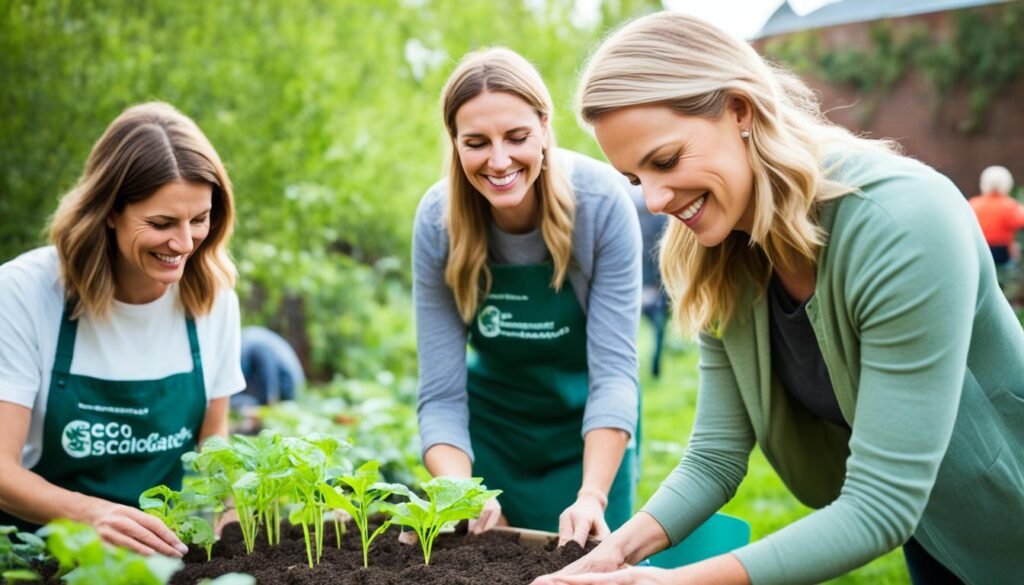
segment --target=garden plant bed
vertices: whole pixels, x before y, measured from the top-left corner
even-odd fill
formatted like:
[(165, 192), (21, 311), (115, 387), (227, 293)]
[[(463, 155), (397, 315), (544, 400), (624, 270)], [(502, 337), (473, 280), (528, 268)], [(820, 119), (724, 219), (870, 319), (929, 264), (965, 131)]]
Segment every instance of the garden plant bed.
[(350, 522), (341, 540), (341, 549), (337, 549), (334, 528), (331, 523), (325, 524), (323, 558), (312, 570), (308, 565), (301, 527), (284, 525), (280, 545), (267, 546), (265, 539), (258, 540), (254, 554), (247, 555), (237, 523), (226, 526), (220, 540), (213, 548), (212, 559), (207, 562), (205, 551), (195, 546), (185, 558), (186, 567), (171, 579), (171, 585), (193, 585), (203, 578), (211, 578), (233, 572), (246, 573), (255, 576), (259, 585), (313, 585), (317, 584), (404, 585), (525, 585), (537, 577), (557, 570), (582, 556), (585, 551), (573, 542), (557, 549), (553, 540), (545, 545), (520, 543), (518, 534), (493, 532), (478, 536), (468, 535), (464, 531), (438, 536), (429, 566), (425, 566), (420, 545), (406, 545), (398, 542), (399, 528), (393, 527), (374, 541), (369, 554), (369, 568), (363, 568), (362, 551), (357, 530)]

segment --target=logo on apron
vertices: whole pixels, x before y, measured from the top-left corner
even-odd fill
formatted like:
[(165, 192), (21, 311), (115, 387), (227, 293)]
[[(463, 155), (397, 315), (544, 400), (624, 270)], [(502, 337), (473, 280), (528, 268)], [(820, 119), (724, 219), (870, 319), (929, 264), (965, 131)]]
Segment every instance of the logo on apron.
[(72, 458), (79, 459), (91, 456), (96, 457), (166, 452), (183, 448), (193, 437), (192, 431), (184, 426), (178, 431), (172, 434), (162, 435), (154, 432), (144, 437), (135, 437), (133, 428), (129, 424), (113, 422), (105, 423), (91, 423), (81, 420), (72, 420), (65, 427), (61, 437), (61, 443), (66, 453)]
[(484, 337), (492, 338), (498, 336), (501, 332), (501, 317), (500, 310), (491, 305), (487, 305), (478, 314), (477, 318), (479, 330)]
[(65, 451), (69, 456), (78, 459), (88, 456), (91, 451), (91, 437), (89, 433), (89, 423), (81, 420), (74, 420), (67, 424), (62, 434), (62, 444)]
[(504, 337), (531, 340), (548, 340), (557, 339), (568, 334), (571, 330), (568, 325), (556, 328), (555, 321), (543, 321), (539, 322), (527, 321), (515, 321), (514, 313), (504, 312), (492, 305), (487, 305), (478, 311), (477, 320), (477, 326), (481, 335), (486, 338)]

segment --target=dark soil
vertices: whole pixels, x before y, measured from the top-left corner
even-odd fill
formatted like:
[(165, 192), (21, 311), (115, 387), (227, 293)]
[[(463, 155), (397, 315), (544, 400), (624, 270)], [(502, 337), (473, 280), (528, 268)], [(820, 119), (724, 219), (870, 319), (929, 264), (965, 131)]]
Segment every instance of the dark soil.
[(530, 583), (534, 578), (557, 570), (582, 556), (585, 551), (572, 542), (563, 547), (520, 544), (517, 535), (492, 533), (476, 536), (463, 533), (443, 534), (435, 542), (429, 567), (424, 565), (421, 547), (417, 544), (410, 546), (398, 542), (399, 528), (393, 527), (375, 540), (369, 552), (369, 568), (363, 568), (361, 544), (358, 533), (351, 524), (342, 538), (341, 549), (337, 548), (333, 524), (325, 525), (323, 556), (320, 563), (309, 569), (301, 527), (288, 526), (283, 532), (280, 545), (268, 546), (264, 535), (260, 533), (253, 555), (247, 555), (238, 525), (233, 523), (225, 528), (220, 541), (214, 546), (212, 560), (207, 561), (204, 549), (194, 547), (185, 558), (186, 566), (171, 581), (171, 585), (194, 585), (199, 579), (235, 572), (245, 573), (255, 576), (259, 585), (312, 585), (319, 584), (342, 585), (434, 585), (521, 585)]

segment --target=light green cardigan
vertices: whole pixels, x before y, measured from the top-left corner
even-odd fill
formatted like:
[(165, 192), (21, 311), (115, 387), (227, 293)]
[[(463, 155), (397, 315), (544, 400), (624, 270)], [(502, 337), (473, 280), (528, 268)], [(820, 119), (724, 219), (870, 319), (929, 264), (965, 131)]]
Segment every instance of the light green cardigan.
[(720, 338), (702, 335), (697, 415), (686, 455), (643, 509), (659, 522), (675, 545), (733, 496), (745, 473), (755, 440), (791, 491), (805, 504), (821, 509), (735, 552), (756, 585), (817, 583), (855, 569), (914, 537), (931, 553), (969, 585), (1009, 583), (1024, 577), (1024, 332), (999, 289), (991, 257), (969, 206), (951, 182), (923, 164), (893, 155), (871, 153), (848, 157), (837, 177), (861, 191), (821, 205), (818, 221), (830, 236), (818, 259), (815, 294), (806, 306), (842, 412), (853, 433), (817, 419), (792, 403), (771, 370), (767, 301), (753, 285)]

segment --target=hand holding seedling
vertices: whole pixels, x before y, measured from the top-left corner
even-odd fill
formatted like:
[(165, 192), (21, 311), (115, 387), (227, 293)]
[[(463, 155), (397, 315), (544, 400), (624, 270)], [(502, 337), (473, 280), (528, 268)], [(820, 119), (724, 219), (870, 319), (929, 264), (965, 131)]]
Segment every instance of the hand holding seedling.
[(94, 527), (102, 539), (108, 543), (124, 547), (144, 555), (157, 553), (170, 557), (181, 558), (188, 550), (175, 533), (157, 518), (137, 509), (99, 499), (94, 497), (94, 503), (86, 513), (85, 521)]
[(212, 547), (216, 540), (213, 528), (207, 520), (198, 515), (203, 507), (213, 507), (213, 500), (189, 488), (180, 492), (163, 485), (159, 485), (145, 491), (139, 496), (140, 509), (162, 521), (181, 541), (204, 547), (207, 553), (207, 559), (210, 560)]

